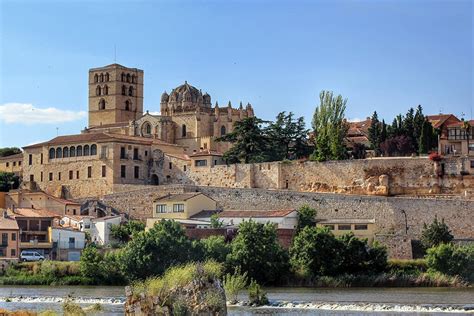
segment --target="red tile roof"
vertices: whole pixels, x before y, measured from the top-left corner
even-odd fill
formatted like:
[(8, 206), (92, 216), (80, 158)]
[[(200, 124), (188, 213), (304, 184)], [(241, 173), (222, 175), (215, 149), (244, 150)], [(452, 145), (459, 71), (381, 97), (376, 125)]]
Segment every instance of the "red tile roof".
[(427, 118), (434, 128), (438, 128), (444, 124), (448, 119), (452, 117), (453, 118), (458, 121), (460, 121), (457, 117), (452, 114), (439, 114), (437, 115), (428, 115)]
[[(456, 122), (447, 124), (447, 127), (462, 127), (464, 123), (464, 121), (458, 121), (460, 122)], [(466, 122), (468, 123), (471, 127), (474, 127), (474, 120), (470, 120)]]
[(12, 217), (8, 216), (9, 217), (4, 217), (3, 214), (0, 214), (0, 230), (18, 230), (19, 228), (16, 220)]
[(233, 217), (238, 218), (254, 218), (277, 217), (284, 217), (296, 211), (295, 209), (285, 209), (283, 210), (228, 210), (218, 213), (219, 217), (224, 217), (229, 218)]
[(60, 218), (61, 216), (55, 213), (48, 210), (41, 209), (21, 208), (15, 208), (11, 214), (15, 217), (24, 217), (31, 218), (29, 217), (40, 218), (52, 218), (56, 217)]

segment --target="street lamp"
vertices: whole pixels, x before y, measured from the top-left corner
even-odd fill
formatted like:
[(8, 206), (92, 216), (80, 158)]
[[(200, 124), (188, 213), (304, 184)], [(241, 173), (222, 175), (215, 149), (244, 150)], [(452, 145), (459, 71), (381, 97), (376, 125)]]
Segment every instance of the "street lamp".
[(401, 213), (404, 215), (405, 219), (405, 233), (407, 236), (408, 232), (408, 227), (407, 218), (407, 214), (405, 210), (401, 210)]

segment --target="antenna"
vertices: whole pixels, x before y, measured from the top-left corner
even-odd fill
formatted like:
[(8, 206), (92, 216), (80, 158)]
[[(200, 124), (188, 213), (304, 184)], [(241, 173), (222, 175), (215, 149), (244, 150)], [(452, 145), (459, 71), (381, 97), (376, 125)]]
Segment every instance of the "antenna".
[(59, 133), (59, 127), (56, 127), (57, 137)]

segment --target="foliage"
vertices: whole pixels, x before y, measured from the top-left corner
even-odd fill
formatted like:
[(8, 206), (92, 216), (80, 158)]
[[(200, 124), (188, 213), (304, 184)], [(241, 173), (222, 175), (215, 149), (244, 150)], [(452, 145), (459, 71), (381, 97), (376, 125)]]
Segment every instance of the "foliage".
[(14, 173), (8, 172), (0, 172), (0, 192), (7, 192), (11, 189), (17, 189), (19, 186), (20, 182), (20, 178), (16, 175)]
[(210, 218), (210, 224), (211, 228), (219, 228), (223, 227), (223, 221), (221, 220), (219, 220), (219, 216), (216, 212), (215, 214), (212, 214)]
[(204, 255), (206, 259), (213, 259), (219, 262), (225, 262), (227, 256), (230, 252), (230, 245), (225, 242), (224, 236), (210, 236), (210, 237), (200, 240), (204, 250)]
[(381, 135), (382, 137), (382, 125), (380, 121), (378, 119), (378, 115), (376, 111), (375, 110), (371, 118), (371, 124), (368, 130), (368, 138), (370, 142), (371, 145), (371, 149), (375, 150), (376, 154), (378, 154), (380, 148), (380, 144), (382, 143)]
[(279, 280), (280, 278), (288, 268), (287, 264), (288, 262), (287, 254), (278, 242), (276, 229), (275, 225), (269, 223), (265, 224), (257, 223), (251, 220), (242, 222), (239, 226), (238, 234), (231, 244), (231, 252), (228, 256), (227, 264), (232, 267), (241, 269), (241, 271), (247, 272), (249, 277), (256, 280), (261, 283), (273, 283)]
[(250, 284), (248, 288), (249, 299), (249, 303), (252, 305), (259, 306), (265, 305), (269, 303), (266, 293), (261, 287), (255, 280), (251, 280)]
[(233, 303), (237, 302), (237, 296), (246, 286), (248, 282), (247, 272), (241, 273), (239, 269), (236, 269), (233, 274), (228, 273), (224, 276), (223, 281), (223, 285), (227, 296), (229, 300)]
[(197, 243), (193, 244), (186, 236), (183, 229), (179, 223), (169, 220), (162, 220), (157, 223), (149, 231), (136, 233), (133, 239), (121, 250), (120, 261), (124, 274), (129, 280), (142, 279), (152, 276), (163, 274), (166, 269), (171, 266), (185, 263), (194, 260), (200, 259), (198, 255), (200, 249), (195, 249), (200, 245)]
[(125, 223), (122, 223), (117, 225), (113, 225), (110, 229), (111, 236), (118, 241), (124, 243), (129, 242), (133, 235), (134, 234), (145, 230), (145, 224), (140, 221), (132, 220)]
[(354, 143), (352, 151), (352, 157), (355, 159), (365, 159), (366, 157), (366, 147), (364, 144), (358, 143)]
[(448, 226), (444, 223), (444, 219), (443, 217), (440, 223), (436, 215), (434, 220), (429, 226), (424, 222), (421, 238), (421, 242), (423, 246), (426, 249), (436, 246), (442, 243), (448, 243), (452, 241), (453, 237), (450, 231)]
[(438, 162), (442, 160), (442, 156), (440, 155), (436, 152), (433, 152), (429, 154), (429, 159), (432, 161)]
[(103, 276), (103, 255), (98, 251), (96, 247), (92, 246), (87, 246), (83, 251), (80, 260), (80, 271), (83, 276), (97, 280), (101, 280)]
[(387, 265), (387, 269), (390, 274), (394, 274), (401, 275), (403, 274), (408, 275), (417, 275), (421, 273), (426, 272), (428, 268), (426, 259), (389, 259)]
[(450, 243), (442, 243), (432, 248), (428, 249), (426, 258), (429, 268), (442, 273), (453, 276), (457, 275), (467, 280), (474, 281), (474, 245), (457, 246)]
[(405, 156), (413, 153), (412, 141), (411, 137), (404, 135), (398, 135), (390, 137), (383, 142), (380, 146), (381, 151), (384, 153), (384, 156)]
[(299, 231), (304, 228), (308, 226), (313, 226), (315, 225), (315, 221), (316, 215), (317, 214), (316, 209), (312, 208), (307, 205), (304, 205), (298, 209), (297, 212), (298, 218), (298, 222), (297, 231)]
[(80, 305), (68, 299), (64, 301), (62, 306), (64, 315), (67, 316), (85, 316), (86, 314), (85, 312)]
[(348, 125), (345, 119), (345, 112), (347, 100), (340, 95), (336, 97), (333, 96), (333, 92), (323, 90), (320, 94), (320, 104), (315, 110), (313, 117), (312, 125), (315, 133), (316, 141), (315, 140), (316, 145), (315, 150), (312, 156), (312, 159), (320, 161), (331, 160), (337, 160), (344, 159), (346, 155), (346, 150), (344, 145), (344, 141), (348, 130)]
[(338, 239), (341, 243), (341, 248), (340, 252), (341, 256), (341, 261), (339, 264), (339, 271), (351, 274), (356, 274), (372, 272), (373, 273), (379, 273), (385, 270), (387, 263), (387, 255), (386, 250), (375, 242), (372, 247), (369, 247), (366, 239), (362, 240), (357, 238), (351, 233), (342, 236)]
[(2, 147), (4, 148), (0, 148), (0, 157), (5, 157), (21, 153), (21, 149), (16, 147)]

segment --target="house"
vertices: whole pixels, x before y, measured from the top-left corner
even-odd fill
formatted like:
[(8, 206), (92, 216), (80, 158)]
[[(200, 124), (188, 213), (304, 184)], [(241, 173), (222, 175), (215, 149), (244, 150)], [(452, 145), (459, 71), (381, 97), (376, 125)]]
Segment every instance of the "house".
[[(192, 192), (194, 193), (171, 194), (158, 198), (153, 203), (153, 217), (147, 219), (147, 223), (146, 225), (147, 229), (151, 228), (158, 221), (165, 219), (173, 219), (185, 223), (186, 220), (191, 225), (210, 225), (209, 221), (204, 221), (196, 222), (196, 219), (193, 219), (192, 216), (204, 210), (216, 210), (217, 204), (214, 200), (199, 192)], [(191, 218), (193, 223), (189, 222)]]
[(22, 169), (23, 153), (19, 153), (17, 154), (11, 155), (3, 157), (0, 157), (0, 172), (10, 172), (15, 174), (18, 176), (22, 176)]
[(368, 131), (371, 125), (371, 118), (367, 117), (364, 121), (358, 121), (348, 122), (348, 126), (349, 126), (347, 134), (345, 139), (347, 148), (352, 150), (355, 144), (363, 144), (366, 148), (370, 148), (371, 144), (368, 137), (369, 133)]
[(316, 226), (319, 227), (326, 227), (336, 236), (341, 236), (352, 232), (355, 237), (362, 239), (367, 239), (370, 245), (374, 239), (375, 223), (375, 219), (325, 219), (317, 221)]
[(90, 231), (91, 227), (91, 220), (95, 217), (91, 216), (82, 216), (66, 215), (62, 217), (60, 222), (62, 227), (67, 227), (81, 231)]
[(111, 216), (107, 216), (99, 218), (95, 218), (91, 219), (91, 225), (90, 230), (91, 238), (92, 242), (102, 245), (109, 244), (111, 240), (110, 231), (112, 225), (119, 225), (122, 221), (122, 216), (118, 215)]
[(19, 247), (19, 232), (20, 230), (16, 220), (5, 210), (0, 218), (0, 233), (1, 237), (0, 252), (0, 260), (18, 260), (20, 252)]
[(81, 252), (85, 246), (85, 232), (70, 228), (60, 227), (53, 227), (52, 230), (53, 252), (52, 257), (54, 260), (69, 261), (79, 261)]
[(59, 198), (41, 191), (32, 191), (24, 189), (8, 192), (5, 198), (6, 202), (6, 208), (21, 208), (44, 209), (51, 211), (59, 215), (63, 215), (67, 214), (74, 215), (80, 215), (81, 208), (81, 204), (73, 201)]
[(208, 149), (204, 149), (189, 155), (191, 162), (191, 170), (206, 168), (210, 168), (215, 166), (225, 164), (225, 163), (222, 157), (222, 153), (214, 151)]
[[(228, 210), (217, 212), (218, 218), (222, 222), (224, 226), (237, 226), (244, 221), (252, 220), (258, 223), (272, 223), (276, 224), (278, 229), (294, 229), (297, 225), (297, 211), (294, 209), (286, 209), (284, 210)], [(192, 219), (205, 221), (209, 221), (214, 212), (211, 211), (203, 211), (192, 217)]]

